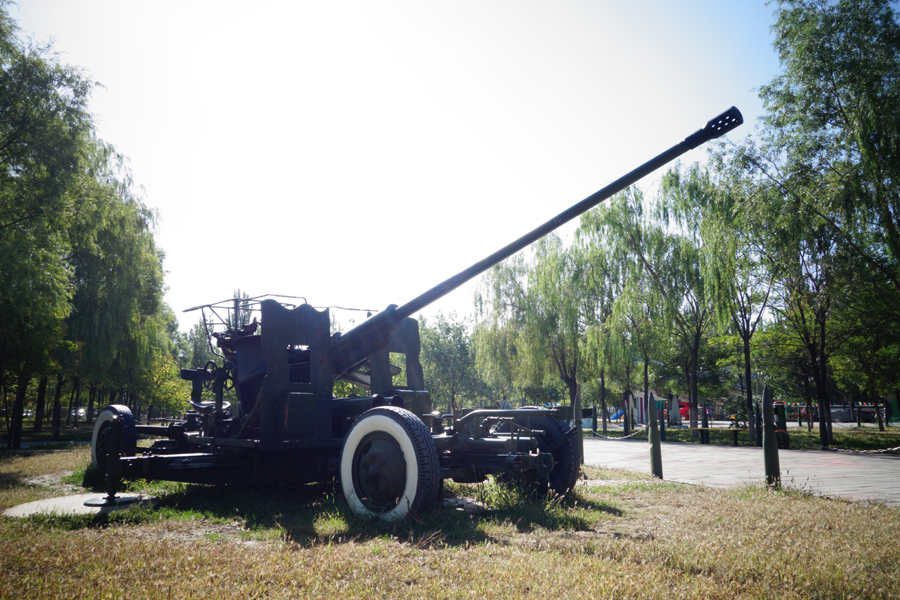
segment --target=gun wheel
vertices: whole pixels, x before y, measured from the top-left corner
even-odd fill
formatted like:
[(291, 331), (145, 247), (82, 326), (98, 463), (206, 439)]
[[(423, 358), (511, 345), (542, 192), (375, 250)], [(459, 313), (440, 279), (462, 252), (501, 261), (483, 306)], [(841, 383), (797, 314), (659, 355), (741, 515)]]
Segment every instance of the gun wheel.
[(110, 423), (115, 416), (122, 416), (123, 424), (119, 446), (119, 452), (124, 456), (133, 456), (136, 452), (136, 445), (137, 437), (135, 424), (133, 416), (129, 408), (123, 405), (111, 405), (104, 408), (100, 413), (95, 423), (91, 445), (91, 457), (93, 467), (103, 473), (107, 473), (107, 462), (109, 446)]
[(436, 447), (426, 426), (410, 411), (392, 405), (372, 409), (362, 414), (349, 431), (343, 445), (340, 464), (340, 476), (343, 493), (350, 507), (355, 513), (388, 521), (402, 519), (411, 513), (418, 514), (432, 507), (437, 501), (441, 480)]
[(552, 452), (554, 459), (554, 467), (549, 476), (549, 482), (551, 489), (557, 494), (564, 497), (576, 484), (580, 472), (579, 455), (576, 437), (565, 437), (569, 430), (566, 422), (545, 418), (548, 423), (543, 426), (553, 445), (559, 444)]
[[(556, 420), (548, 417), (517, 417), (515, 421), (531, 429), (541, 430), (545, 432), (544, 440), (538, 443), (542, 452), (550, 452), (553, 457), (554, 466), (549, 475), (549, 479), (541, 482), (536, 481), (532, 475), (526, 473), (523, 483), (532, 486), (540, 493), (546, 493), (548, 489), (561, 496), (566, 495), (574, 486), (577, 481), (580, 471), (578, 447), (575, 437), (565, 437), (570, 429), (565, 421)], [(522, 408), (540, 408), (530, 406)]]

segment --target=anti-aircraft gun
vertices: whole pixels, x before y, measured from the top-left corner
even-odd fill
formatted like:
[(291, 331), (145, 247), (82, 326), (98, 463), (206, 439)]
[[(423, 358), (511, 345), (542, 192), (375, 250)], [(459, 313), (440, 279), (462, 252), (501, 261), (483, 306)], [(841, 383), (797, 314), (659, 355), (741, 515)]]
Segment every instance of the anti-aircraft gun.
[[(578, 453), (569, 408), (476, 409), (465, 414), (432, 413), (419, 362), (419, 328), (412, 316), (426, 306), (682, 154), (741, 125), (743, 118), (734, 106), (679, 143), (525, 235), (403, 305), (391, 305), (346, 332), (330, 335), (330, 310), (318, 310), (305, 301), (283, 297), (236, 299), (199, 307), (214, 314), (227, 310), (223, 330), (210, 333), (221, 353), (221, 367), (212, 362), (202, 368), (182, 370), (182, 378), (192, 382), (191, 409), (184, 418), (166, 426), (136, 425), (127, 406), (109, 405), (99, 414), (91, 441), (94, 466), (108, 475), (110, 503), (121, 478), (208, 483), (323, 482), (337, 477), (352, 510), (390, 520), (426, 510), (437, 502), (443, 479), (476, 483), (491, 475), (507, 476), (563, 494), (573, 486), (578, 474)], [(334, 383), (341, 379), (369, 389), (365, 396), (334, 397)], [(406, 385), (393, 384), (398, 369), (390, 365), (390, 353), (405, 354)], [(161, 437), (148, 448), (136, 448), (137, 435)], [(245, 309), (257, 316), (252, 323), (239, 325), (237, 316)], [(234, 389), (234, 406), (224, 399), (229, 389)], [(214, 399), (203, 401), (204, 390)]]

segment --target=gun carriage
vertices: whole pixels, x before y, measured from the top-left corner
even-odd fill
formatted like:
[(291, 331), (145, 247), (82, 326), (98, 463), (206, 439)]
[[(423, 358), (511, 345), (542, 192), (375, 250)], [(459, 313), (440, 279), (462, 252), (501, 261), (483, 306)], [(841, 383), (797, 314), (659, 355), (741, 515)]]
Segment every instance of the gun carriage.
[[(689, 137), (525, 235), (403, 305), (391, 305), (346, 332), (331, 334), (329, 309), (318, 310), (302, 299), (275, 297), (234, 300), (188, 309), (239, 313), (245, 301), (256, 317), (250, 325), (238, 326), (236, 318), (221, 318), (224, 328), (209, 334), (220, 352), (222, 364), (182, 370), (181, 377), (191, 382), (190, 409), (182, 419), (167, 426), (137, 425), (127, 406), (109, 405), (98, 416), (92, 439), (93, 465), (107, 474), (112, 497), (120, 479), (166, 480), (210, 484), (327, 481), (337, 477), (347, 502), (355, 512), (390, 520), (426, 510), (437, 503), (443, 479), (476, 483), (491, 475), (510, 476), (563, 495), (574, 485), (580, 465), (570, 407), (502, 409), (480, 409), (457, 415), (433, 413), (420, 366), (418, 323), (411, 317), (426, 306), (682, 154), (741, 125), (743, 118), (734, 106)], [(334, 382), (348, 381), (369, 390), (365, 396), (335, 397)], [(405, 382), (394, 384), (398, 369), (390, 364), (390, 352), (405, 355)], [(137, 435), (160, 437), (148, 448), (137, 448)], [(234, 407), (225, 400), (227, 389), (234, 389)]]

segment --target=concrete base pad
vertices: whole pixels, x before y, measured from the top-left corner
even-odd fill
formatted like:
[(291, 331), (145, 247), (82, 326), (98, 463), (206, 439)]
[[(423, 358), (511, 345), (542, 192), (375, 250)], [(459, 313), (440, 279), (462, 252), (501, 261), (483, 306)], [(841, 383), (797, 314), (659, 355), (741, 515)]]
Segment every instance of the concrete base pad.
[(90, 493), (39, 500), (23, 504), (7, 509), (3, 514), (8, 517), (26, 517), (36, 514), (96, 514), (107, 513), (119, 510), (123, 510), (138, 504), (148, 504), (155, 505), (156, 500), (148, 496), (143, 496), (136, 502), (122, 503), (113, 505), (109, 504), (102, 506), (85, 506), (85, 502), (91, 500), (103, 500), (105, 493)]

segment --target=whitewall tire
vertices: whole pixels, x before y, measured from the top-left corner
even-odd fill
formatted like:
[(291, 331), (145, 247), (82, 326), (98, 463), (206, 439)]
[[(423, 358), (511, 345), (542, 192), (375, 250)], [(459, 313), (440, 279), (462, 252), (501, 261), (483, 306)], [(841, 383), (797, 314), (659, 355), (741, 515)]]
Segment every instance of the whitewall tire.
[(437, 501), (441, 480), (437, 450), (429, 431), (419, 418), (409, 411), (398, 407), (384, 406), (365, 411), (348, 431), (341, 453), (340, 477), (343, 493), (350, 507), (355, 513), (388, 521), (403, 519), (411, 513), (418, 514), (432, 507)]
[(92, 436), (91, 449), (92, 464), (94, 468), (105, 474), (107, 470), (107, 458), (109, 447), (110, 424), (114, 417), (119, 416), (123, 421), (119, 443), (119, 454), (123, 456), (134, 456), (136, 452), (137, 433), (133, 416), (129, 408), (123, 405), (110, 405), (102, 410), (96, 420)]

